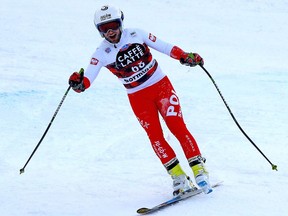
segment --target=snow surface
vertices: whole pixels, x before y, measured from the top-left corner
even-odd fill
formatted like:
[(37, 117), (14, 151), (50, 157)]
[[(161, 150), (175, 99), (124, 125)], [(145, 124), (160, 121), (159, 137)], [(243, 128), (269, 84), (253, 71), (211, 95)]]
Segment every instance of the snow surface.
[[(144, 132), (131, 111), (124, 88), (113, 75), (104, 68), (90, 90), (82, 94), (69, 93), (48, 133), (23, 174), (19, 176), (19, 170), (25, 163), (42, 136), (68, 86), (67, 81), (71, 73), (87, 66), (91, 55), (102, 39), (93, 25), (94, 10), (107, 2), (88, 0), (48, 0), (37, 1), (1, 0), (0, 15), (1, 32), (0, 37), (0, 119), (0, 211), (3, 216), (47, 215), (52, 216), (90, 216), (101, 215), (134, 216), (138, 208), (153, 206), (171, 197), (171, 180), (155, 155)], [(180, 97), (186, 123), (198, 142), (202, 152), (206, 157), (212, 183), (224, 179), (224, 185), (208, 195), (201, 195), (161, 211), (154, 215), (193, 215), (286, 216), (288, 200), (287, 192), (288, 174), (287, 146), (288, 68), (288, 2), (284, 0), (212, 0), (204, 1), (184, 0), (180, 2), (169, 0), (127, 0), (123, 1), (109, 0), (110, 4), (120, 5), (125, 14), (125, 26), (142, 28), (188, 51), (198, 52), (204, 57), (206, 69), (211, 73), (240, 124), (251, 138), (273, 163), (278, 165), (278, 172), (272, 170), (270, 165), (241, 133), (231, 118), (212, 83), (200, 67), (189, 68), (162, 54), (152, 51), (162, 68), (169, 76)], [(175, 150), (188, 175), (192, 174), (178, 143), (163, 124), (165, 135)]]

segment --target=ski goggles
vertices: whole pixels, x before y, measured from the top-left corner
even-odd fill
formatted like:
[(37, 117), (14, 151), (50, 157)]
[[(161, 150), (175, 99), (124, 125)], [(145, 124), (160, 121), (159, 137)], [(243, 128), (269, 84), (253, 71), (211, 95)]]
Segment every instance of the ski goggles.
[(117, 21), (114, 21), (98, 25), (98, 29), (100, 32), (104, 34), (108, 32), (109, 29), (110, 31), (110, 29), (114, 31), (118, 30), (121, 26), (121, 25), (120, 21), (116, 20)]

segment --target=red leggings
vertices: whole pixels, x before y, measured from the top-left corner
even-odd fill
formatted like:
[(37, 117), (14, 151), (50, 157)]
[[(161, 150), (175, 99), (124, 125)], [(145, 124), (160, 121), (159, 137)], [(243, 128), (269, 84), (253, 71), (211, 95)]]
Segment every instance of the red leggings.
[(176, 138), (177, 138), (181, 145), (187, 159), (189, 159), (195, 156), (200, 155), (200, 151), (194, 138), (188, 130), (184, 122), (179, 101), (175, 91), (167, 76), (157, 83), (149, 87), (134, 93), (128, 95), (131, 106), (137, 118), (149, 137), (150, 141), (155, 152), (163, 164), (166, 168), (176, 157), (175, 152), (167, 142), (164, 137), (159, 118), (158, 112), (160, 113), (169, 129)]

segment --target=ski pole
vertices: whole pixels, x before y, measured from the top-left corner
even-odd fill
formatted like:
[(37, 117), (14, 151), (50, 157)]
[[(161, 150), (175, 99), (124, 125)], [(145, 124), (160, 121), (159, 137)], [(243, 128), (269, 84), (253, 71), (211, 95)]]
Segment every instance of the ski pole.
[[(20, 174), (24, 173), (26, 167), (33, 156), (43, 140), (51, 126), (54, 120), (62, 105), (71, 88), (70, 84), (69, 86), (61, 100), (52, 118), (40, 140), (34, 149), (24, 166), (20, 170)], [(84, 74), (84, 70), (82, 67), (79, 72), (80, 73), (82, 78), (83, 78)]]
[(274, 170), (278, 171), (277, 169), (277, 165), (273, 164), (267, 157), (253, 141), (246, 133), (242, 128), (236, 119), (229, 106), (228, 105), (221, 92), (215, 81), (210, 74), (204, 67), (205, 66), (201, 65), (200, 66), (205, 72), (208, 76), (214, 85), (218, 92), (225, 105), (229, 112), (232, 118), (240, 130), (244, 135), (250, 142), (261, 154), (270, 164), (272, 166), (272, 170)]

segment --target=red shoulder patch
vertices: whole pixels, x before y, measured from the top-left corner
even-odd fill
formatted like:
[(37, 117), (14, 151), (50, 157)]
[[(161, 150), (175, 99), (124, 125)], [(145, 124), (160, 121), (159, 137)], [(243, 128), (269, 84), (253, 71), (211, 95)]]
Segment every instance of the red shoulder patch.
[(157, 36), (152, 35), (154, 34), (149, 33), (149, 39), (153, 42), (155, 42), (157, 38), (155, 37)]
[(95, 58), (91, 58), (90, 64), (95, 65), (97, 65), (99, 61), (99, 60)]

